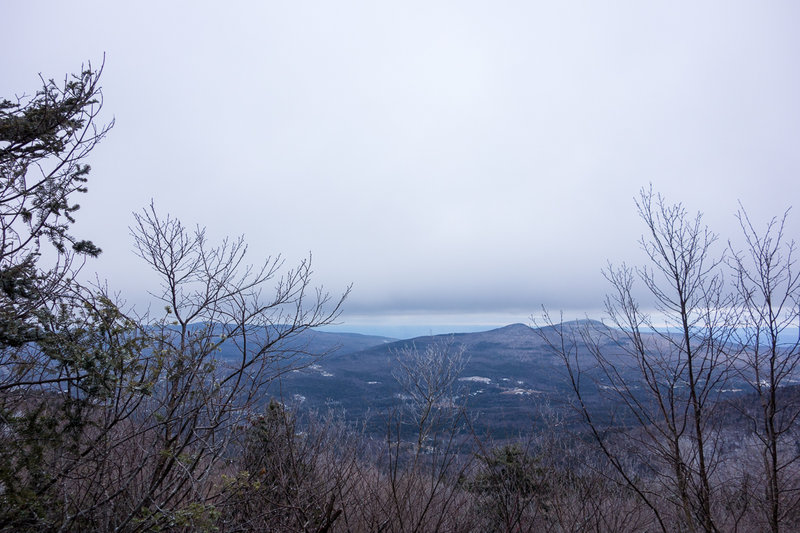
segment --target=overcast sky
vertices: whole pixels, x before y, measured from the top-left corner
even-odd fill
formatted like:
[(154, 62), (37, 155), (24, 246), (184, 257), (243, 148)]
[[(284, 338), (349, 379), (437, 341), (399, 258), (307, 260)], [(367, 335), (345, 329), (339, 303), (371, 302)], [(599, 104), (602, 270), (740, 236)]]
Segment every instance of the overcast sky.
[[(135, 304), (155, 282), (133, 254), (128, 230), (133, 214), (151, 201), (189, 224), (207, 225), (212, 236), (245, 234), (253, 259), (280, 252), (294, 263), (312, 251), (317, 282), (334, 292), (354, 284), (343, 318), (347, 330), (370, 325), (492, 325), (525, 320), (543, 304), (577, 316), (596, 313), (608, 288), (600, 272), (607, 262), (640, 261), (637, 240), (643, 230), (631, 199), (649, 182), (669, 199), (705, 213), (705, 220), (725, 239), (736, 237), (735, 213), (739, 199), (759, 223), (791, 206), (800, 190), (800, 4), (795, 1), (626, 2), (420, 1), (109, 2), (5, 0), (0, 38), (0, 96), (36, 91), (39, 75), (58, 78), (104, 58), (105, 120), (116, 119), (116, 127), (93, 154), (89, 194), (80, 199), (79, 234), (89, 236), (104, 249), (103, 257), (87, 266)], [(795, 213), (790, 228), (797, 235), (799, 213)]]

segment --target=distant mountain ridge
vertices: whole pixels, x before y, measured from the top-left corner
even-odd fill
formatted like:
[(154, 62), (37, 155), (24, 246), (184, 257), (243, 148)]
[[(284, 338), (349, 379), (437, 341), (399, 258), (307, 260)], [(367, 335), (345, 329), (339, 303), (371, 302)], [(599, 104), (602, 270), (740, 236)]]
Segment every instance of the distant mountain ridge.
[[(308, 331), (294, 341), (312, 353), (328, 353), (308, 366), (283, 375), (278, 392), (283, 400), (314, 409), (334, 408), (346, 414), (347, 418), (356, 422), (366, 422), (368, 430), (379, 432), (385, 428), (387, 414), (403, 405), (402, 389), (392, 374), (400, 369), (396, 361), (404, 349), (413, 348), (422, 351), (433, 345), (448, 346), (452, 349), (463, 348), (468, 359), (459, 381), (460, 397), (453, 400), (465, 405), (473, 416), (475, 429), (498, 436), (511, 436), (542, 422), (542, 409), (571, 414), (570, 404), (574, 396), (564, 362), (548, 343), (559, 345), (561, 332), (576, 339), (573, 353), (585, 374), (582, 384), (583, 401), (603, 407), (611, 417), (613, 410), (601, 389), (610, 387), (607, 378), (598, 370), (590, 350), (581, 340), (580, 332), (588, 332), (596, 336), (606, 358), (634, 385), (639, 378), (638, 365), (628, 354), (629, 341), (624, 333), (599, 321), (584, 319), (539, 327), (517, 323), (481, 332), (431, 335), (403, 339), (342, 333)], [(658, 344), (666, 342), (661, 333), (645, 333), (645, 342)], [(267, 394), (277, 394), (275, 388)]]
[[(399, 406), (402, 391), (391, 372), (398, 369), (396, 361), (401, 350), (414, 347), (421, 351), (434, 344), (445, 346), (450, 344), (452, 349), (462, 346), (468, 359), (459, 383), (468, 406), (486, 428), (496, 433), (508, 434), (529, 427), (543, 404), (558, 404), (563, 407), (571, 396), (563, 361), (552, 350), (545, 339), (554, 340), (555, 327), (535, 328), (519, 323), (479, 332), (431, 335), (399, 340), (382, 339), (380, 343), (355, 351), (340, 350), (327, 356), (311, 367), (285, 375), (281, 389), (287, 396), (307, 406), (340, 408), (355, 420), (373, 417), (371, 422), (379, 425), (384, 418), (384, 413)], [(583, 320), (560, 324), (566, 332), (582, 326), (602, 331), (609, 328), (600, 322)]]

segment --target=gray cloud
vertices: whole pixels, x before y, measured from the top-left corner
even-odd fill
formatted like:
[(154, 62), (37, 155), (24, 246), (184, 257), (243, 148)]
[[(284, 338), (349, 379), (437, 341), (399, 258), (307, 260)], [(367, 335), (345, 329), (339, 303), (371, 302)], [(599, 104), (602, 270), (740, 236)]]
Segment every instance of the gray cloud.
[(6, 10), (11, 23), (0, 37), (5, 50), (3, 95), (36, 90), (36, 72), (57, 77), (106, 52), (105, 90), (107, 117), (116, 116), (118, 126), (92, 156), (93, 174), (79, 223), (106, 251), (92, 267), (136, 301), (153, 279), (133, 269), (127, 228), (131, 212), (155, 200), (187, 222), (205, 224), (216, 236), (245, 233), (254, 256), (280, 252), (295, 261), (313, 250), (318, 280), (331, 290), (356, 285), (347, 310), (354, 317), (459, 315), (535, 312), (541, 303), (557, 308), (596, 310), (606, 289), (600, 271), (607, 259), (639, 261), (636, 240), (641, 232), (631, 198), (648, 183), (691, 210), (705, 210), (709, 224), (726, 237), (736, 233), (733, 215), (740, 198), (759, 220), (783, 211), (798, 194), (800, 111), (795, 3), (691, 2), (563, 5), (551, 3), (406, 2), (394, 5), (344, 1), (300, 3), (139, 3), (123, 6), (94, 3), (47, 6), (18, 2)]

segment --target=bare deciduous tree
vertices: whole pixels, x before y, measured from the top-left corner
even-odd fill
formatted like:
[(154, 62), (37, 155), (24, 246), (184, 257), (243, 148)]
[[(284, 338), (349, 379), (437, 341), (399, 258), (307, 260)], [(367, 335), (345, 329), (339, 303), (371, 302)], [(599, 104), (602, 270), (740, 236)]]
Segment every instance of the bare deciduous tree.
[(421, 450), (432, 432), (436, 431), (443, 419), (451, 419), (450, 415), (459, 411), (459, 392), (456, 383), (468, 361), (463, 344), (455, 344), (452, 337), (444, 341), (438, 341), (428, 345), (421, 351), (414, 345), (401, 347), (395, 354), (396, 368), (391, 372), (408, 398), (408, 406), (416, 427), (417, 451)]
[[(740, 209), (737, 215), (745, 242), (745, 250), (737, 253), (730, 244), (732, 254), (729, 262), (735, 275), (735, 283), (741, 308), (740, 327), (737, 331), (737, 339), (741, 347), (739, 367), (741, 376), (749, 383), (758, 399), (758, 409), (745, 408), (741, 411), (752, 423), (753, 432), (760, 444), (765, 481), (763, 495), (765, 512), (769, 529), (777, 533), (782, 527), (795, 527), (789, 520), (789, 510), (795, 510), (800, 503), (798, 482), (789, 475), (792, 465), (800, 459), (800, 454), (794, 449), (797, 436), (796, 422), (800, 414), (795, 395), (787, 391), (785, 387), (798, 377), (798, 366), (800, 362), (800, 338), (787, 338), (790, 328), (800, 327), (800, 275), (795, 266), (795, 241), (786, 239), (785, 228), (788, 211), (782, 217), (770, 220), (762, 234), (757, 231), (744, 209)], [(760, 500), (759, 495), (753, 494), (753, 500)]]
[[(395, 352), (397, 366), (393, 373), (405, 395), (405, 408), (391, 414), (387, 421), (387, 433), (384, 447), (378, 453), (378, 472), (363, 479), (369, 490), (369, 497), (379, 509), (379, 518), (366, 521), (374, 524), (378, 531), (393, 532), (431, 532), (465, 530), (464, 521), (468, 519), (468, 512), (464, 512), (465, 498), (457, 483), (468, 467), (472, 456), (463, 454), (462, 445), (465, 439), (459, 434), (466, 421), (462, 398), (458, 398), (456, 382), (467, 361), (464, 347), (451, 339), (436, 341), (420, 350), (413, 344)], [(403, 430), (404, 426), (412, 428), (408, 436)], [(364, 471), (370, 475), (371, 468)]]
[[(730, 360), (726, 352), (735, 322), (732, 312), (732, 300), (725, 292), (719, 267), (721, 262), (711, 251), (717, 237), (702, 224), (700, 214), (691, 219), (681, 204), (671, 205), (650, 190), (643, 190), (636, 204), (647, 231), (640, 244), (650, 259), (649, 265), (639, 269), (609, 267), (606, 276), (614, 290), (606, 301), (606, 310), (615, 329), (588, 326), (577, 332), (556, 327), (557, 337), (542, 336), (564, 360), (578, 402), (579, 410), (601, 448), (623, 479), (652, 511), (661, 529), (667, 531), (674, 522), (689, 531), (717, 531), (717, 487), (714, 476), (718, 458), (714, 415), (721, 389), (729, 375)], [(583, 399), (585, 392), (584, 370), (578, 357), (578, 345), (587, 346), (596, 367), (596, 373), (603, 381), (601, 391), (622, 408), (625, 418), (637, 425), (627, 434), (625, 450), (621, 450), (592, 414)], [(653, 299), (656, 318), (644, 311), (633, 294), (636, 279), (642, 282)], [(645, 484), (637, 473), (641, 469), (652, 474), (651, 485)], [(628, 453), (638, 457), (638, 465), (621, 459)], [(671, 506), (675, 512), (668, 519), (663, 510)], [(613, 345), (614, 357), (607, 349)], [(546, 315), (545, 322), (554, 325)]]
[(255, 414), (257, 402), (265, 395), (267, 385), (289, 369), (311, 363), (317, 355), (306, 353), (298, 335), (311, 328), (335, 321), (346, 294), (334, 299), (320, 289), (312, 289), (310, 259), (280, 275), (283, 262), (279, 257), (266, 260), (259, 268), (245, 264), (246, 247), (242, 239), (225, 240), (218, 246), (209, 246), (202, 227), (189, 232), (176, 218), (158, 216), (153, 206), (136, 216), (136, 225), (132, 230), (138, 254), (159, 274), (162, 282), (161, 291), (153, 294), (165, 304), (163, 316), (155, 319), (139, 318), (140, 333), (150, 347), (140, 355), (139, 365), (147, 377), (147, 396), (138, 404), (133, 429), (138, 439), (135, 465), (124, 475), (130, 487), (127, 505), (117, 513), (117, 527), (143, 529), (170, 522), (185, 504), (210, 501), (207, 479), (226, 455), (236, 427), (245, 423)]

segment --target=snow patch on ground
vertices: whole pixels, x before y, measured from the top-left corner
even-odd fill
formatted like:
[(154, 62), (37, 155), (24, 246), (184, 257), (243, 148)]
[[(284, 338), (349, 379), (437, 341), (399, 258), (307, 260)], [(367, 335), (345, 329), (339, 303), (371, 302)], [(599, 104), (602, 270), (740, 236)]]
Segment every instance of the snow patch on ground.
[(526, 395), (541, 394), (541, 392), (533, 389), (513, 388), (514, 389), (509, 389), (502, 392), (501, 394)]
[(335, 375), (323, 369), (320, 365), (316, 364), (313, 364), (308, 367), (308, 369), (317, 372), (319, 372), (320, 375), (324, 377), (332, 377)]
[(476, 376), (469, 376), (471, 377), (467, 377), (459, 378), (459, 381), (473, 382), (477, 382), (487, 384), (491, 384), (491, 379), (486, 377)]

